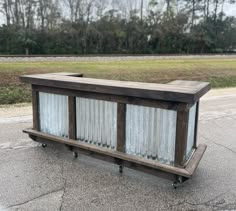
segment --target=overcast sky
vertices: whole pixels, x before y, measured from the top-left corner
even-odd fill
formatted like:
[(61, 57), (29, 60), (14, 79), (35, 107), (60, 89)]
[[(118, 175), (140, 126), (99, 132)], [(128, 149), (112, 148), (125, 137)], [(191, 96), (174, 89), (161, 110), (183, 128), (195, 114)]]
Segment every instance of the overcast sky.
[[(231, 16), (235, 16), (236, 18), (236, 4), (232, 4), (226, 3), (225, 2), (224, 11), (226, 14), (226, 15)], [(4, 22), (5, 24), (5, 18), (3, 14), (1, 12), (0, 14), (0, 24), (1, 26)]]

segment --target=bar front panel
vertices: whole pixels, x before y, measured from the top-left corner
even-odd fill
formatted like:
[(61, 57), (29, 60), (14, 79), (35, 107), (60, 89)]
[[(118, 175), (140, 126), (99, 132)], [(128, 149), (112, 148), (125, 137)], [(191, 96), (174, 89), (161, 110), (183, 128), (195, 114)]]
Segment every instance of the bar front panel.
[(62, 137), (68, 137), (68, 97), (63, 95), (39, 92), (39, 113), (40, 131), (45, 133)]
[(117, 103), (100, 100), (88, 99), (86, 98), (76, 97), (76, 127), (77, 139), (80, 141), (111, 149), (116, 149), (117, 117)]
[(169, 164), (174, 164), (175, 150), (176, 124), (177, 116), (177, 112), (173, 110), (169, 110), (156, 108), (132, 105), (128, 104), (126, 112), (126, 153), (143, 157), (149, 159), (156, 160), (162, 163)]

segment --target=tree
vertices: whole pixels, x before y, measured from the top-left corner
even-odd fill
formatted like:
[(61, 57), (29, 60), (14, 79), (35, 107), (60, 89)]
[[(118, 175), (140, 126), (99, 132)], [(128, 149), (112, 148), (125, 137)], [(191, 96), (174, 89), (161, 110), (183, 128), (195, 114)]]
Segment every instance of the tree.
[(235, 17), (226, 16), (224, 12), (224, 3), (229, 3), (236, 4), (233, 0), (166, 0), (164, 1), (156, 0), (64, 0), (63, 4), (60, 0), (0, 0), (0, 13), (4, 14), (5, 20), (4, 25), (0, 26), (0, 53), (7, 54), (83, 54), (91, 53), (93, 54), (112, 53), (197, 53), (226, 52), (233, 51), (236, 47), (236, 30)]

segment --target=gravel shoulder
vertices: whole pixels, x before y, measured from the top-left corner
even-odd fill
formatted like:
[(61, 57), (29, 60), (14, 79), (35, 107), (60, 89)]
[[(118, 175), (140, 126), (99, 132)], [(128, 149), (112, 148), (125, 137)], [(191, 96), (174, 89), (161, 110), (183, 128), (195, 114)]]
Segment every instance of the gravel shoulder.
[(0, 105), (0, 118), (21, 116), (32, 115), (32, 107), (30, 103), (20, 103), (22, 104), (5, 105)]
[(162, 56), (155, 55), (151, 55), (131, 56), (125, 56), (113, 55), (111, 56), (60, 56), (51, 56), (47, 57), (47, 56), (43, 57), (39, 56), (38, 58), (37, 56), (31, 57), (17, 57), (11, 56), (12, 57), (3, 56), (5, 57), (0, 57), (0, 62), (19, 62), (48, 61), (69, 61), (73, 62), (88, 61), (125, 61), (146, 60), (156, 60), (171, 59), (175, 60), (176, 59), (224, 59), (236, 59), (236, 55), (186, 55), (166, 56), (160, 55)]

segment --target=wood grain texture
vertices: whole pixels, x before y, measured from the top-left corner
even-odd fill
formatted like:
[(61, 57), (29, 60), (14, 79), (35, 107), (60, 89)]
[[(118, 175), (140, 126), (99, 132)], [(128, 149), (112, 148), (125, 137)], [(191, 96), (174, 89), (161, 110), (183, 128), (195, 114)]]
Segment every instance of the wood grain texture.
[(147, 173), (162, 177), (168, 179), (172, 180), (176, 178), (176, 175), (183, 176), (185, 180), (193, 175), (200, 162), (207, 147), (206, 145), (202, 144), (199, 145), (184, 168), (175, 167), (159, 163), (157, 161), (153, 161), (131, 155), (127, 155), (121, 152), (110, 150), (91, 145), (81, 142), (69, 139), (61, 138), (56, 136), (50, 135), (30, 129), (27, 129), (23, 131), (28, 134), (30, 138), (41, 143), (60, 143), (74, 148), (78, 148), (81, 153), (88, 155), (92, 157), (113, 163), (120, 165), (121, 164), (124, 166)]
[(22, 82), (40, 85), (44, 86), (48, 86), (69, 89), (84, 91), (99, 93), (103, 93), (117, 95), (125, 96), (138, 97), (149, 99), (162, 100), (168, 101), (181, 102), (193, 104), (204, 94), (210, 89), (209, 83), (203, 82), (199, 82), (200, 85), (196, 86), (186, 86), (171, 84), (157, 84), (151, 83), (131, 82), (110, 80), (98, 79), (87, 78), (79, 77), (71, 77), (62, 75), (50, 74), (37, 74), (35, 75), (29, 75), (21, 76), (20, 79)]
[(144, 158), (132, 155), (128, 155), (122, 152), (112, 150), (103, 148), (98, 146), (92, 145), (78, 141), (73, 140), (51, 135), (37, 131), (31, 129), (27, 129), (23, 131), (35, 137), (42, 138), (52, 142), (55, 142), (73, 146), (74, 147), (91, 152), (101, 154), (101, 156), (111, 157), (120, 160), (128, 162), (135, 164), (146, 166), (151, 168), (156, 169), (173, 174), (182, 176), (186, 177), (190, 177), (191, 175), (183, 168), (162, 164), (156, 161), (149, 160)]
[(173, 81), (167, 84), (174, 85), (176, 85), (184, 87), (195, 87), (196, 93), (195, 98), (194, 96), (194, 101), (197, 102), (200, 98), (201, 97), (211, 89), (210, 83), (206, 82), (194, 81), (177, 80)]
[(178, 166), (182, 166), (184, 165), (186, 152), (187, 145), (188, 127), (189, 111), (178, 111), (177, 114), (177, 118), (176, 133), (175, 152), (175, 164)]
[(172, 110), (185, 110), (189, 109), (191, 105), (184, 103), (178, 102), (174, 102), (159, 100), (148, 99), (133, 97), (115, 95), (103, 93), (99, 93), (83, 91), (75, 90), (60, 88), (46, 86), (32, 85), (32, 87), (39, 92), (51, 93), (64, 95), (69, 96), (73, 96), (87, 98), (92, 99), (103, 100), (112, 102), (116, 102), (120, 103), (137, 105), (146, 106), (150, 107), (167, 109)]
[(33, 129), (38, 130), (39, 132), (40, 128), (40, 123), (39, 108), (39, 95), (38, 91), (34, 90), (32, 86), (32, 106), (33, 122)]
[(120, 103), (118, 103), (117, 106), (117, 151), (124, 152), (125, 152), (125, 142), (126, 138), (125, 137), (126, 129), (125, 124), (126, 126), (126, 104)]
[(68, 99), (68, 103), (69, 119), (69, 138), (75, 140), (76, 140), (76, 100), (74, 96), (69, 96)]
[(195, 171), (198, 166), (200, 161), (202, 158), (202, 157), (206, 150), (207, 146), (204, 144), (199, 144), (199, 146), (197, 148), (189, 161), (186, 166), (185, 169), (189, 174), (189, 175), (193, 175)]
[[(66, 146), (68, 147), (70, 151), (75, 151), (81, 154), (82, 154), (98, 159), (108, 162), (123, 166), (129, 168), (139, 171), (166, 179), (168, 179), (172, 181), (175, 181), (176, 179), (176, 174), (174, 174), (157, 169), (152, 168), (144, 165), (139, 164), (124, 160), (115, 158), (111, 156), (102, 154), (97, 152), (89, 151), (88, 150), (76, 147)], [(34, 136), (30, 135), (30, 138), (37, 142), (45, 144), (52, 144), (52, 142), (47, 140), (48, 139), (37, 137), (39, 136)], [(184, 177), (185, 182), (188, 178), (189, 177)]]

